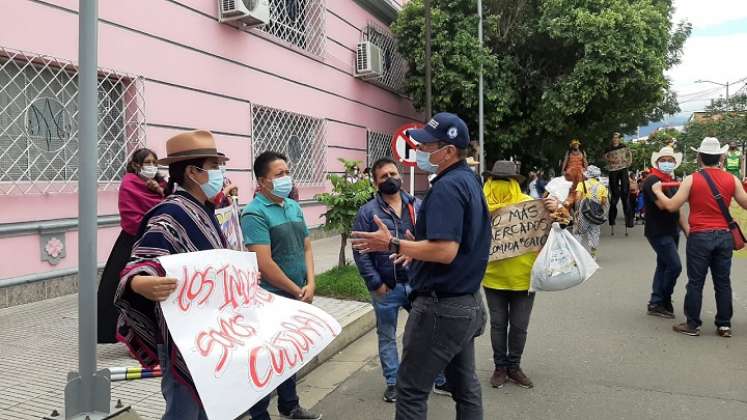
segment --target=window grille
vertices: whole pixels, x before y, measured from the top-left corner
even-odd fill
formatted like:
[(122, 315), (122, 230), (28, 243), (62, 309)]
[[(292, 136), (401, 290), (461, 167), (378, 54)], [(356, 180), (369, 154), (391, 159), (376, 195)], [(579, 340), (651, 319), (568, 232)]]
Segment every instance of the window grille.
[(392, 135), (387, 133), (382, 132), (368, 131), (367, 134), (367, 157), (368, 161), (367, 166), (372, 166), (378, 159), (386, 157), (392, 158), (391, 143)]
[[(0, 196), (13, 193), (28, 194), (77, 191), (78, 169), (78, 67), (69, 61), (7, 49), (0, 47)], [(98, 141), (97, 179), (100, 190), (116, 189), (125, 171), (127, 162), (132, 152), (145, 143), (145, 122), (142, 78), (125, 75), (100, 69), (98, 87)]]
[(325, 19), (326, 9), (323, 0), (270, 0), (270, 22), (260, 29), (290, 44), (317, 56), (323, 56), (325, 49)]
[(363, 30), (361, 40), (371, 42), (376, 45), (381, 49), (383, 58), (383, 74), (378, 78), (369, 80), (370, 82), (390, 90), (400, 93), (404, 91), (404, 84), (407, 71), (407, 63), (398, 52), (395, 38), (387, 28), (370, 21), (366, 28)]
[(325, 182), (326, 148), (326, 125), (324, 120), (268, 107), (252, 105), (252, 134), (253, 156), (257, 156), (267, 150), (283, 153), (289, 158), (289, 165), (295, 183), (303, 185), (321, 185)]

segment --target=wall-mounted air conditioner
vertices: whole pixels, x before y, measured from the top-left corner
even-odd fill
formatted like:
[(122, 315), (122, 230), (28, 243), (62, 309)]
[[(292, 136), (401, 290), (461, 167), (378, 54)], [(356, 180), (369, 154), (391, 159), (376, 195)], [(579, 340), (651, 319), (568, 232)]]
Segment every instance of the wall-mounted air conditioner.
[(218, 0), (219, 6), (219, 22), (236, 22), (249, 27), (257, 26), (269, 23), (270, 19), (270, 11), (269, 0)]
[(383, 73), (383, 56), (380, 47), (370, 42), (369, 41), (357, 43), (355, 77), (363, 79), (374, 79), (380, 77)]

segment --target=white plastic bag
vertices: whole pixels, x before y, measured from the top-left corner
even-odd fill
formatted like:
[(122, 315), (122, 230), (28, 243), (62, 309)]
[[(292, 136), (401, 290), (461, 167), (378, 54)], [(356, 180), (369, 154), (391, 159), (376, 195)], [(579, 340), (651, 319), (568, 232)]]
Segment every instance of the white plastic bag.
[(539, 291), (553, 291), (564, 290), (578, 285), (590, 278), (599, 267), (593, 258), (573, 236), (570, 232), (561, 228), (558, 223), (553, 223), (547, 242), (539, 254), (532, 268), (532, 289)]

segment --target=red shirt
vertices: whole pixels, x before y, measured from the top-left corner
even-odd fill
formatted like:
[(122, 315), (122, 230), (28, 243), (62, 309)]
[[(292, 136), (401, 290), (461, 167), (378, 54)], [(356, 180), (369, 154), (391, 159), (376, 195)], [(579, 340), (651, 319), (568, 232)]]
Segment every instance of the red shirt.
[[(689, 196), (690, 213), (689, 218), (690, 232), (699, 232), (719, 230), (729, 230), (728, 225), (725, 218), (718, 205), (705, 178), (699, 172), (693, 175), (693, 182)], [(736, 184), (734, 176), (727, 172), (717, 168), (706, 168), (707, 173), (711, 176), (719, 191), (723, 198), (724, 202), (728, 208), (730, 205), (735, 192)]]

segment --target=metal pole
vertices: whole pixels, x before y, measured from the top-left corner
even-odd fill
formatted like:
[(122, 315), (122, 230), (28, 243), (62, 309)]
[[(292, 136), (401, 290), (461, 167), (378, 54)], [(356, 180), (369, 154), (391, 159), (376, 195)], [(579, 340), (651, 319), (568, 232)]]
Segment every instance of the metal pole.
[[(483, 66), (482, 61), (480, 65), (479, 82), (479, 136), (480, 158), (479, 165), (480, 163), (480, 173), (486, 169), (485, 162), (484, 127), (484, 89)], [(483, 44), (483, 21), (482, 0), (477, 0), (478, 8), (478, 16), (479, 20), (478, 33), (480, 47), (482, 50)]]
[(79, 272), (79, 372), (69, 372), (65, 394), (65, 413), (67, 419), (82, 418), (94, 419), (103, 417), (109, 413), (110, 397), (110, 384), (108, 371), (96, 372), (96, 355), (97, 333), (96, 325), (97, 227), (97, 103), (98, 99), (97, 88), (97, 41), (98, 7), (97, 0), (80, 0), (79, 5), (79, 179), (79, 250), (78, 254)]
[(725, 111), (727, 111), (728, 113), (729, 107), (729, 89), (730, 83), (727, 81), (725, 85), (726, 89), (726, 102)]
[(432, 97), (431, 92), (432, 88), (431, 61), (432, 50), (431, 41), (432, 32), (431, 15), (431, 0), (424, 0), (425, 26), (425, 91), (426, 89), (425, 119), (426, 123), (431, 118), (432, 114)]

